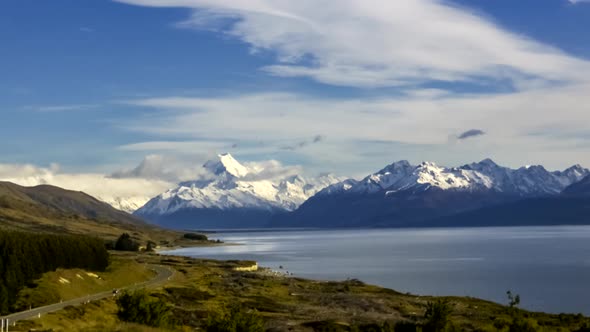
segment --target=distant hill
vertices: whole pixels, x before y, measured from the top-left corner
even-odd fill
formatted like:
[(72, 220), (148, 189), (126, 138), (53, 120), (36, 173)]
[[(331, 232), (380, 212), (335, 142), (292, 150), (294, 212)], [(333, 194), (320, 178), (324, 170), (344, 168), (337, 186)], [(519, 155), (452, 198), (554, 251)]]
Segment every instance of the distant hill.
[(137, 239), (160, 239), (177, 236), (172, 232), (163, 230), (148, 224), (136, 217), (114, 208), (82, 192), (72, 191), (53, 186), (43, 185), (32, 187), (24, 187), (8, 182), (0, 182), (0, 227), (7, 229), (23, 230), (52, 233), (63, 233), (92, 235), (107, 239), (114, 238), (125, 232), (132, 233)]
[(413, 227), (456, 227), (479, 226), (539, 226), (562, 225), (590, 225), (590, 197), (560, 195), (555, 197), (546, 197), (532, 198), (495, 206), (491, 206), (465, 212), (414, 223)]

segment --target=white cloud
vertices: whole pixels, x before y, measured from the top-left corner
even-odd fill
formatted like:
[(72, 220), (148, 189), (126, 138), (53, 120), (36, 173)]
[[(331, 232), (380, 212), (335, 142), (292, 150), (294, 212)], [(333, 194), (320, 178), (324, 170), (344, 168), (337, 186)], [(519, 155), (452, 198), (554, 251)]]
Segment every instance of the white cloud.
[(469, 9), (450, 4), (446, 1), (426, 0), (383, 1), (379, 0), (344, 0), (322, 1), (320, 5), (314, 0), (249, 0), (116, 0), (127, 4), (158, 7), (185, 7), (193, 10), (193, 18), (182, 22), (183, 26), (203, 28), (225, 26), (217, 22), (222, 18), (229, 22), (222, 31), (249, 44), (254, 52), (258, 50), (271, 50), (277, 54), (277, 63), (263, 68), (269, 73), (280, 76), (305, 76), (328, 84), (364, 87), (383, 86), (412, 85), (434, 80), (451, 81), (475, 81), (493, 79), (508, 79), (518, 86), (559, 81), (587, 81), (590, 68), (588, 61), (573, 57), (555, 48), (505, 30), (486, 17)]
[(296, 165), (285, 166), (280, 162), (276, 160), (266, 160), (268, 161), (250, 162), (246, 162), (242, 164), (247, 167), (254, 172), (245, 177), (245, 180), (253, 181), (258, 180), (269, 180), (274, 181), (281, 180), (287, 177), (295, 175), (300, 175), (303, 173), (303, 169), (300, 166)]
[(34, 165), (18, 164), (0, 164), (0, 181), (9, 181), (24, 186), (34, 186), (44, 184), (54, 185), (69, 190), (81, 191), (104, 201), (115, 205), (119, 202), (125, 208), (128, 206), (138, 207), (144, 204), (149, 199), (174, 186), (174, 183), (159, 179), (135, 178), (113, 178), (103, 174), (93, 173), (65, 173), (59, 171), (59, 167), (55, 166), (48, 168), (39, 167)]
[[(153, 141), (133, 143), (120, 146), (119, 149), (126, 151), (136, 151), (163, 152), (163, 153), (172, 151), (178, 154), (183, 154), (205, 156), (213, 156), (220, 151), (229, 151), (234, 143), (230, 143), (222, 141), (200, 141), (195, 140), (191, 141)], [(141, 130), (141, 127), (137, 127), (138, 130)]]
[[(267, 93), (205, 98), (156, 98), (137, 100), (136, 105), (163, 110), (149, 119), (127, 124), (129, 129), (142, 131), (151, 135), (190, 138), (206, 138), (212, 142), (231, 137), (239, 142), (270, 142), (259, 151), (279, 151), (284, 142), (300, 142), (320, 133), (330, 139), (320, 144), (311, 144), (292, 153), (309, 157), (317, 162), (326, 158), (327, 165), (341, 167), (342, 163), (355, 162), (367, 156), (361, 156), (367, 149), (358, 150), (357, 142), (394, 142), (404, 145), (404, 154), (397, 156), (387, 156), (387, 162), (403, 158), (429, 159), (448, 164), (470, 161), (482, 157), (495, 156), (511, 165), (521, 165), (532, 161), (560, 167), (573, 163), (590, 163), (590, 147), (590, 135), (586, 126), (590, 118), (590, 85), (580, 84), (552, 88), (548, 87), (506, 94), (481, 94), (447, 95), (441, 93), (427, 94), (410, 94), (399, 97), (382, 97), (338, 99), (317, 98), (307, 95), (283, 93)], [(489, 134), (474, 140), (469, 140), (457, 146), (449, 146), (449, 134), (457, 135), (469, 128), (477, 128)], [(440, 151), (448, 152), (439, 159)], [(381, 151), (381, 156), (389, 151)]]
[(90, 104), (73, 104), (71, 105), (57, 105), (35, 106), (26, 106), (25, 109), (28, 110), (32, 110), (45, 113), (56, 112), (77, 111), (97, 108), (100, 105)]

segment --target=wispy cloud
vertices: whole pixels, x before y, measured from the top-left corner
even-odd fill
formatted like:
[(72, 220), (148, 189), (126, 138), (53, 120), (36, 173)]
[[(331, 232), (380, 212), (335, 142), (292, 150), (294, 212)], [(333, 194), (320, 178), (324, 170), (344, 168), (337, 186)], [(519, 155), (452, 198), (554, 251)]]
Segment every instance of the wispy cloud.
[(262, 69), (273, 75), (288, 77), (305, 76), (327, 84), (361, 87), (415, 85), (433, 80), (453, 82), (462, 81), (472, 82), (502, 79), (510, 81), (520, 87), (533, 83), (587, 81), (590, 71), (589, 62), (567, 54), (556, 48), (508, 31), (486, 18), (467, 8), (436, 0), (381, 1), (377, 0), (344, 0), (324, 1), (320, 7), (314, 0), (293, 1), (187, 0), (116, 0), (128, 4), (157, 7), (186, 7), (194, 10), (194, 16), (181, 24), (199, 29), (212, 26), (249, 44), (253, 50), (270, 50), (276, 54), (276, 63)]
[(460, 134), (457, 138), (460, 140), (462, 140), (474, 137), (481, 136), (486, 134), (485, 132), (479, 129), (470, 129)]
[(25, 108), (23, 109), (36, 111), (41, 112), (60, 112), (75, 111), (79, 111), (93, 109), (99, 107), (99, 105), (93, 104), (73, 104), (71, 105), (56, 105), (34, 106), (31, 105), (23, 107)]
[(281, 146), (280, 148), (284, 150), (288, 150), (293, 151), (298, 149), (303, 148), (311, 144), (315, 144), (321, 142), (326, 139), (325, 138), (325, 137), (321, 135), (317, 135), (312, 138), (312, 139), (300, 141), (294, 144)]
[[(292, 152), (326, 162), (345, 163), (360, 156), (356, 142), (398, 142), (406, 145), (404, 158), (414, 156), (420, 160), (428, 155), (440, 162), (451, 164), (455, 161), (475, 160), (491, 156), (508, 164), (518, 165), (528, 163), (519, 152), (525, 148), (540, 161), (558, 166), (580, 162), (590, 164), (590, 157), (584, 157), (579, 150), (573, 152), (570, 146), (579, 146), (585, 139), (572, 136), (533, 136), (525, 134), (551, 126), (561, 132), (583, 132), (587, 129), (589, 97), (587, 93), (590, 85), (573, 85), (502, 94), (411, 95), (394, 97), (372, 97), (341, 99), (324, 98), (302, 94), (270, 93), (212, 96), (208, 98), (173, 97), (140, 99), (127, 104), (152, 108), (149, 118), (142, 118), (120, 124), (122, 129), (140, 132), (145, 134), (186, 140), (207, 138), (211, 143), (232, 137), (228, 147), (237, 142), (240, 148), (247, 142), (279, 142), (275, 144), (256, 147), (260, 153), (275, 153), (285, 146), (294, 146)], [(482, 128), (495, 134), (492, 140), (484, 134), (470, 144), (448, 146), (448, 133), (464, 133), (465, 128)], [(320, 144), (309, 144), (318, 133), (331, 139)], [(478, 131), (467, 131), (463, 137), (473, 137)], [(442, 159), (436, 159), (445, 149), (458, 150), (441, 154)], [(561, 149), (559, 158), (555, 157), (555, 149)], [(296, 149), (301, 142), (305, 149)], [(311, 137), (305, 141), (300, 137)], [(379, 151), (371, 149), (377, 156)], [(413, 153), (408, 147), (414, 147)]]
[(81, 32), (87, 33), (91, 33), (95, 32), (95, 29), (88, 27), (80, 27), (79, 30)]
[(216, 151), (222, 151), (231, 148), (236, 143), (229, 143), (225, 141), (197, 140), (192, 140), (188, 141), (150, 141), (126, 144), (118, 147), (120, 150), (142, 152), (172, 152), (188, 154), (202, 154), (208, 151), (212, 154)]

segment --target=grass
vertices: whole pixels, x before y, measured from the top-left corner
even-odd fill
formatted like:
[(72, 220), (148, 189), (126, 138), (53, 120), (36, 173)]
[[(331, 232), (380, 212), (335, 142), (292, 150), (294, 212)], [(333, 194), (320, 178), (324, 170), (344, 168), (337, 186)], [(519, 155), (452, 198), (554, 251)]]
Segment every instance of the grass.
[(30, 307), (36, 307), (76, 298), (84, 297), (84, 296), (127, 286), (149, 280), (154, 276), (154, 272), (148, 269), (145, 264), (137, 262), (132, 256), (116, 255), (112, 255), (111, 263), (105, 272), (97, 273), (92, 273), (79, 269), (68, 269), (70, 270), (59, 269), (53, 272), (45, 273), (42, 278), (36, 281), (28, 287), (19, 292), (19, 298), (17, 301), (17, 307), (24, 311)]
[[(203, 327), (208, 316), (237, 304), (244, 308), (257, 310), (265, 320), (267, 329), (273, 328), (278, 331), (312, 331), (314, 326), (320, 326), (325, 322), (336, 322), (343, 326), (388, 322), (394, 324), (401, 321), (421, 322), (428, 302), (438, 298), (405, 294), (353, 280), (337, 282), (327, 282), (275, 276), (265, 272), (237, 272), (232, 269), (249, 263), (192, 259), (179, 257), (160, 257), (156, 255), (128, 255), (121, 258), (136, 260), (139, 265), (147, 262), (169, 265), (178, 271), (172, 280), (150, 292), (166, 301), (173, 307), (173, 314), (177, 322), (174, 331), (194, 330)], [(121, 323), (116, 316), (116, 304), (110, 299), (87, 307), (83, 312), (72, 309), (51, 314), (34, 321), (34, 328), (41, 330), (67, 331), (76, 330), (87, 331), (116, 330), (160, 331)], [(496, 303), (467, 297), (446, 297), (452, 307), (451, 321), (462, 331), (497, 331), (494, 327), (495, 322), (510, 319), (511, 309)], [(518, 311), (522, 316), (534, 319), (548, 331), (573, 331), (590, 320), (580, 315), (558, 315)], [(127, 267), (113, 265), (114, 270), (121, 269), (121, 274), (132, 273)]]
[(59, 312), (47, 314), (40, 319), (33, 320), (25, 322), (20, 322), (10, 331), (28, 331), (32, 329), (39, 331), (73, 331), (96, 332), (126, 331), (149, 332), (159, 332), (176, 331), (167, 329), (153, 328), (137, 324), (132, 324), (119, 321), (116, 315), (117, 311), (117, 306), (114, 299), (110, 298), (100, 301), (91, 303), (76, 307), (69, 307)]

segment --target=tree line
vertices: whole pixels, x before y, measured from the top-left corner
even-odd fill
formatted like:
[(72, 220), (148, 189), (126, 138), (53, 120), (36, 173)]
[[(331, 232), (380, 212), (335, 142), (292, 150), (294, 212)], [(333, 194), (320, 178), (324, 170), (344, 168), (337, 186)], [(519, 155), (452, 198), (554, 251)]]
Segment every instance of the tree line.
[(56, 270), (58, 268), (80, 268), (95, 271), (104, 271), (109, 263), (109, 255), (102, 240), (95, 238), (82, 236), (39, 234), (0, 230), (0, 314), (6, 314), (12, 310), (18, 294), (22, 288), (36, 279), (40, 278), (43, 273)]

